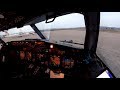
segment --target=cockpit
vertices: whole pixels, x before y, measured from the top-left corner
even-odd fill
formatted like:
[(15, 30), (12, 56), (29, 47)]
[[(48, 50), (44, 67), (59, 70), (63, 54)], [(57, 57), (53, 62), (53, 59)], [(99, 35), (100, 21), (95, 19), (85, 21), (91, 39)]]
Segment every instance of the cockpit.
[[(50, 13), (46, 15), (46, 18), (43, 16), (35, 18), (34, 19), (33, 21), (25, 23), (25, 25), (30, 25), (30, 27), (35, 31), (33, 32), (29, 32), (29, 34), (25, 34), (20, 32), (18, 33), (20, 34), (12, 37), (6, 37), (10, 35), (8, 35), (0, 39), (1, 44), (0, 57), (1, 77), (0, 79), (11, 79), (30, 80), (34, 80), (56, 78), (62, 78), (66, 79), (77, 78), (95, 78), (100, 77), (98, 76), (104, 72), (110, 73), (107, 75), (112, 75), (109, 77), (113, 78), (114, 76), (109, 69), (101, 60), (97, 55), (96, 52), (98, 37), (99, 31), (96, 29), (99, 29), (99, 13), (87, 13), (83, 12), (82, 14), (84, 15), (85, 23), (84, 28), (86, 25), (86, 34), (83, 30), (83, 26), (81, 32), (83, 32), (81, 35), (83, 37), (77, 37), (77, 36), (79, 32), (80, 28), (77, 27), (74, 31), (75, 34), (76, 32), (76, 37), (74, 37), (73, 32), (73, 28), (70, 27), (69, 30), (64, 28), (59, 28), (58, 33), (55, 27), (53, 30), (46, 29), (46, 31), (43, 30), (43, 32), (38, 28), (36, 23), (41, 22), (40, 20), (45, 18), (46, 19), (46, 23), (49, 23), (54, 22), (55, 18), (57, 17), (56, 14)], [(67, 39), (64, 39), (64, 34), (68, 34), (67, 33), (71, 36), (69, 37), (66, 36)], [(48, 21), (50, 17), (54, 18), (52, 20)], [(84, 41), (80, 42), (78, 42), (80, 41), (76, 39), (81, 39)], [(59, 32), (59, 35), (61, 31), (62, 32), (60, 37), (58, 34)], [(54, 36), (56, 35), (56, 37), (52, 38), (52, 35)], [(43, 26), (37, 25), (41, 28)], [(19, 28), (20, 31), (23, 28)], [(50, 37), (51, 32), (53, 32), (52, 34)]]

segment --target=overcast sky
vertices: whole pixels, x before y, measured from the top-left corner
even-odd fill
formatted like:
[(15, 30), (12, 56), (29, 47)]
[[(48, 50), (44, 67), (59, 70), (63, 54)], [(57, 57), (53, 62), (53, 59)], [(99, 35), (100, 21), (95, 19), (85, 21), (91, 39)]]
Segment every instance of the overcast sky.
[[(74, 14), (71, 14), (63, 16), (56, 18), (54, 22), (49, 24), (45, 24), (45, 22), (39, 23), (37, 26), (41, 29), (42, 28), (46, 28), (44, 29), (49, 28), (63, 28), (61, 27), (65, 28), (78, 27), (84, 27), (85, 26), (84, 17), (82, 14), (76, 14), (78, 13)], [(120, 12), (103, 12), (99, 13), (101, 14), (100, 26), (115, 27), (120, 27)]]
[[(63, 16), (57, 17), (54, 22), (46, 24), (47, 23), (43, 22), (36, 24), (37, 27), (42, 30), (46, 29), (59, 28), (67, 28), (80, 27), (84, 27), (85, 25), (84, 20), (84, 16), (81, 14), (73, 13), (75, 14), (71, 14)], [(101, 13), (101, 17), (100, 26), (115, 27), (120, 27), (120, 12), (101, 12), (100, 15)], [(23, 32), (26, 32), (33, 31), (31, 27), (29, 26), (24, 26), (24, 28), (21, 28), (22, 33)], [(20, 30), (20, 29), (15, 28), (13, 29), (11, 29), (7, 32), (10, 34), (12, 34), (20, 32)], [(0, 34), (4, 34), (2, 33), (0, 33)]]
[(101, 21), (100, 25), (102, 26), (115, 27), (120, 27), (120, 12), (101, 12)]

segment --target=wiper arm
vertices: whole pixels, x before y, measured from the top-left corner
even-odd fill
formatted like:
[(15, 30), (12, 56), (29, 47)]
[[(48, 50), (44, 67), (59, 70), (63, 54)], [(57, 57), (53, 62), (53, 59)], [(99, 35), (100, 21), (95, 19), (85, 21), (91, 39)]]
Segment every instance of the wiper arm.
[(84, 45), (84, 44), (73, 42), (73, 40), (68, 41), (64, 40), (65, 41), (59, 41), (62, 42), (74, 44), (80, 45)]

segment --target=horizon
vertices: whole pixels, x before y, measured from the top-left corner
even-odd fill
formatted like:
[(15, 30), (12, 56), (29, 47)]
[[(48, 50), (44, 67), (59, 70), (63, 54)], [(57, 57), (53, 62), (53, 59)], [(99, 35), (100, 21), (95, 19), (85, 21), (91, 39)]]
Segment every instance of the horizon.
[[(59, 29), (74, 28), (83, 28), (83, 27), (85, 28), (84, 16), (81, 14), (75, 13), (71, 13), (73, 14), (64, 15), (56, 18), (54, 22), (46, 24), (45, 21), (35, 24), (38, 28), (40, 30), (46, 30)], [(120, 18), (117, 17), (120, 17), (120, 12), (101, 12), (100, 15), (101, 13), (100, 25), (100, 29), (101, 27), (112, 28), (118, 28), (116, 29), (120, 28), (120, 24), (119, 21), (120, 23)], [(20, 33), (20, 32), (25, 33), (29, 32), (34, 31), (29, 25), (25, 26), (21, 27), (23, 28), (16, 28), (8, 29), (7, 33), (11, 34)], [(5, 32), (0, 32), (0, 35), (3, 35), (4, 33)]]

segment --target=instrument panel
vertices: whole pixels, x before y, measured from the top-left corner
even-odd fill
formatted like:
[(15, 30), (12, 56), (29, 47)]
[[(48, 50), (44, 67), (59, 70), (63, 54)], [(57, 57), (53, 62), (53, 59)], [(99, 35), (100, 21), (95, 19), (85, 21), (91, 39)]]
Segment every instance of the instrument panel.
[(5, 56), (5, 60), (9, 66), (8, 71), (14, 72), (13, 71), (20, 75), (17, 76), (22, 76), (19, 74), (21, 74), (26, 78), (30, 77), (31, 78), (40, 77), (44, 78), (43, 77), (47, 78), (46, 77), (50, 78), (50, 74), (51, 70), (55, 73), (62, 73), (67, 74), (68, 71), (74, 68), (75, 68), (78, 63), (78, 62), (82, 62), (83, 54), (82, 56), (83, 51), (79, 49), (75, 48), (73, 48), (61, 45), (48, 42), (37, 40), (25, 40), (21, 41), (16, 41), (8, 42), (6, 47), (5, 50), (6, 52)]
[[(83, 49), (81, 49), (73, 47), (63, 45), (49, 42), (48, 41), (34, 40), (30, 39), (32, 40), (15, 41), (9, 42), (5, 45), (2, 47), (1, 54), (0, 58), (2, 63), (0, 66), (3, 66), (4, 69), (5, 67), (4, 74), (5, 72), (4, 76), (7, 75), (6, 77), (12, 78), (25, 79), (32, 79), (57, 78), (71, 78), (75, 77), (82, 78), (96, 77), (97, 76), (104, 70), (105, 70), (106, 66), (103, 65), (101, 61), (96, 55), (94, 56), (92, 56), (92, 62), (89, 64), (85, 64), (84, 59), (85, 61), (85, 57), (84, 56), (86, 55)], [(86, 58), (89, 59), (89, 57)]]
[(36, 41), (32, 40), (34, 41), (14, 41), (9, 43), (10, 48), (13, 47), (15, 48), (13, 49), (17, 51), (17, 56), (18, 56), (20, 60), (25, 60), (27, 61), (32, 60), (30, 61), (34, 60), (38, 60), (40, 59), (44, 61), (48, 61), (48, 62), (50, 65), (52, 61), (52, 64), (54, 61), (54, 64), (59, 65), (64, 68), (73, 68), (76, 61), (77, 63), (78, 59), (80, 62), (82, 57), (81, 52), (81, 50), (74, 48), (69, 47), (56, 44), (43, 41)]

